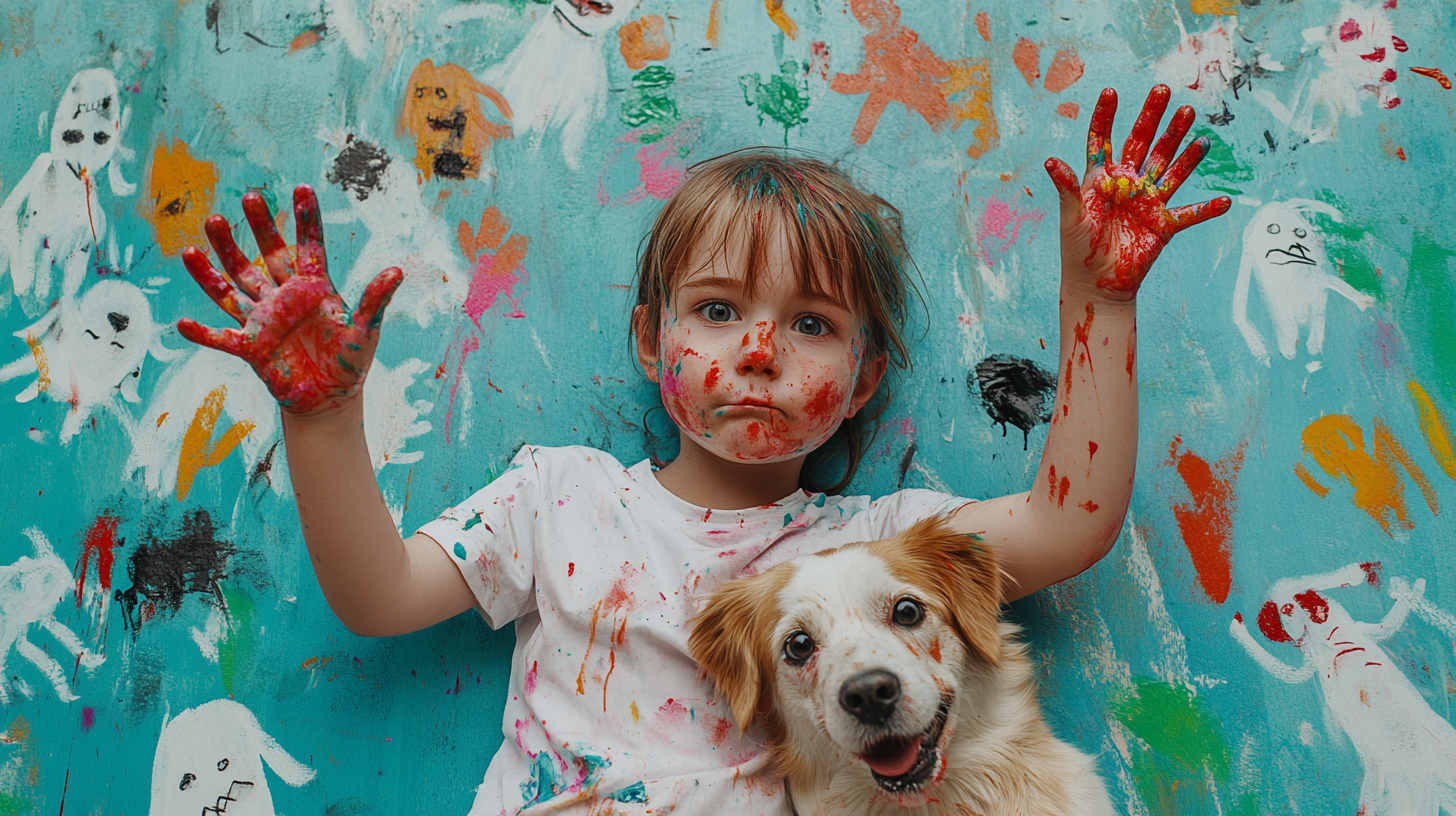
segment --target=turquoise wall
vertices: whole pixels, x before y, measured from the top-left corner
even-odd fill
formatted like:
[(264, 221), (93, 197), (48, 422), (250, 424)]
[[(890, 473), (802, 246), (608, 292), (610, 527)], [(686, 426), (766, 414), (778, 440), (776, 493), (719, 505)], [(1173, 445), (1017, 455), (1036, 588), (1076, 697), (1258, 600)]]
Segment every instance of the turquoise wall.
[[(463, 813), (498, 743), (512, 637), (468, 614), (410, 636), (376, 641), (353, 636), (330, 615), (306, 561), (271, 400), (245, 367), (177, 336), (178, 317), (225, 323), (177, 258), (212, 210), (236, 219), (249, 189), (281, 202), (299, 182), (319, 189), (334, 280), (352, 301), (381, 267), (406, 267), (367, 389), (370, 439), (383, 492), (406, 534), (493, 478), (521, 443), (600, 445), (625, 462), (672, 455), (672, 430), (628, 352), (627, 321), (635, 248), (658, 207), (693, 161), (749, 144), (789, 145), (840, 159), (862, 185), (901, 206), (925, 293), (925, 322), (857, 492), (923, 485), (975, 497), (1027, 490), (1047, 427), (1033, 414), (994, 424), (1005, 394), (975, 372), (1016, 357), (1012, 382), (1036, 392), (1036, 369), (1055, 372), (1058, 253), (1054, 190), (1039, 166), (1048, 155), (1076, 160), (1099, 89), (1122, 90), (1121, 139), (1147, 86), (1161, 80), (1197, 112), (1214, 150), (1174, 204), (1232, 195), (1230, 214), (1176, 238), (1143, 288), (1140, 331), (1142, 444), (1134, 503), (1116, 549), (1090, 572), (1014, 605), (1040, 660), (1046, 710), (1058, 734), (1099, 757), (1115, 799), (1134, 814), (1432, 814), (1456, 794), (1456, 731), (1452, 730), (1456, 480), (1456, 296), (1452, 177), (1456, 16), (1447, 0), (1356, 2), (1317, 0), (901, 1), (899, 28), (872, 32), (852, 12), (893, 10), (892, 0), (620, 0), (607, 15), (538, 0), (198, 0), (158, 3), (102, 0), (7, 7), (0, 20), (0, 478), (0, 813), (138, 813), (177, 802), (151, 793), (157, 742), (223, 755), (256, 778), (251, 813)], [(889, 75), (866, 94), (849, 78), (888, 67)], [(176, 768), (162, 767), (157, 795), (179, 796)]]

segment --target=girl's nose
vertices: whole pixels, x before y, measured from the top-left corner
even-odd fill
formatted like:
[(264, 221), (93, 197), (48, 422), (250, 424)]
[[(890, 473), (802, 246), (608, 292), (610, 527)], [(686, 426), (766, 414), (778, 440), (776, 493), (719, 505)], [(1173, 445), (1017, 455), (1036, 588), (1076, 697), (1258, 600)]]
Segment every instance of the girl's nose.
[(775, 337), (776, 323), (772, 321), (762, 321), (754, 325), (754, 330), (744, 336), (740, 349), (740, 356), (736, 369), (739, 374), (756, 373), (775, 377), (780, 371), (777, 347)]

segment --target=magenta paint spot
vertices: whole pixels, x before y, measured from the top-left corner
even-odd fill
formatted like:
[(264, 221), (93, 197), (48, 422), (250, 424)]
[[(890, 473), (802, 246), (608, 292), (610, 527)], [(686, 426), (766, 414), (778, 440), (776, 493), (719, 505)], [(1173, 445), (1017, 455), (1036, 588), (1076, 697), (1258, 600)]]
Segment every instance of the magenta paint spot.
[(479, 329), (480, 318), (503, 296), (513, 308), (503, 316), (520, 319), (526, 315), (519, 308), (520, 297), (516, 293), (517, 285), (524, 287), (528, 280), (527, 270), (519, 264), (513, 269), (500, 273), (494, 270), (495, 256), (489, 253), (482, 253), (476, 262), (474, 272), (464, 304), (464, 310)]
[[(1037, 208), (1023, 213), (1010, 204), (993, 197), (986, 202), (986, 208), (978, 224), (975, 238), (977, 246), (977, 254), (980, 259), (988, 263), (992, 261), (992, 254), (1001, 255), (1018, 242), (1020, 229), (1026, 223), (1039, 224), (1043, 217), (1043, 212)], [(993, 246), (992, 238), (999, 240), (999, 246)]]
[(82, 708), (82, 724), (83, 730), (89, 732), (94, 725), (95, 719), (95, 712), (93, 707), (88, 706)]
[(1361, 37), (1363, 33), (1357, 22), (1353, 18), (1349, 18), (1340, 26), (1339, 35), (1341, 40), (1348, 43)]

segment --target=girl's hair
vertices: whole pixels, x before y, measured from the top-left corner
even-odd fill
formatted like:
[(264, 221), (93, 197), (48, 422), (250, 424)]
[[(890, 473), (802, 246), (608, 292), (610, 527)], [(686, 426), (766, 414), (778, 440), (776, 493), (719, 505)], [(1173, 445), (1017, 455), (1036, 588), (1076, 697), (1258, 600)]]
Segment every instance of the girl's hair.
[[(764, 271), (771, 243), (783, 234), (798, 287), (843, 303), (863, 319), (866, 331), (865, 361), (884, 354), (892, 367), (905, 370), (911, 364), (904, 334), (908, 297), (915, 287), (906, 271), (911, 264), (902, 235), (901, 213), (882, 198), (859, 190), (842, 171), (817, 159), (761, 148), (749, 148), (710, 159), (690, 167), (687, 177), (658, 215), (639, 252), (636, 303), (646, 312), (635, 325), (655, 346), (663, 309), (694, 254), (705, 240), (717, 243), (708, 259), (728, 254), (729, 240), (744, 235), (749, 259), (744, 275), (745, 290), (752, 292)], [(845, 422), (830, 441), (809, 454), (799, 484), (808, 490), (836, 493), (847, 487), (874, 438), (878, 419), (889, 396), (883, 383), (880, 396)], [(826, 463), (842, 452), (846, 464), (838, 479), (821, 479)]]

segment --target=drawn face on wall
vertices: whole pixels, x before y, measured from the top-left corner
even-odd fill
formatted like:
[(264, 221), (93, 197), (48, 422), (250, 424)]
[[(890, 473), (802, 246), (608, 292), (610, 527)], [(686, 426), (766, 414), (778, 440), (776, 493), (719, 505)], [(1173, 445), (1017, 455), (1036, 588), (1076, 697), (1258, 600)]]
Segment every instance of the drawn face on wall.
[(1397, 54), (1407, 50), (1406, 43), (1394, 34), (1393, 26), (1383, 7), (1370, 7), (1346, 2), (1332, 22), (1330, 35), (1319, 52), (1329, 70), (1326, 80), (1336, 77), (1359, 89), (1377, 94), (1382, 107), (1392, 108), (1400, 104), (1400, 99), (1394, 95), (1393, 83), (1399, 78), (1396, 70)]
[(1330, 265), (1323, 244), (1316, 229), (1308, 220), (1296, 204), (1289, 202), (1274, 202), (1260, 207), (1246, 229), (1243, 252), (1261, 271), (1279, 269), (1287, 272), (1299, 270), (1330, 272)]
[(274, 808), (263, 767), (264, 760), (288, 785), (299, 786), (311, 780), (316, 772), (293, 759), (262, 730), (253, 714), (244, 706), (231, 700), (216, 700), (183, 712), (165, 724), (158, 741), (152, 775), (151, 815), (156, 816), (186, 813), (224, 812), (231, 816), (273, 816)]
[(552, 7), (552, 14), (566, 26), (587, 37), (596, 37), (606, 33), (615, 25), (625, 19), (638, 4), (637, 0), (619, 0), (613, 3), (606, 0), (554, 0)]
[[(101, 281), (94, 285), (79, 302), (76, 322), (72, 329), (77, 335), (69, 338), (69, 354), (79, 382), (98, 392), (123, 385), (127, 379), (135, 379), (149, 348), (155, 331), (148, 301), (143, 293), (133, 285), (117, 281)], [(129, 390), (134, 393), (136, 388), (133, 384)]]
[(121, 115), (117, 81), (108, 69), (99, 68), (84, 70), (75, 75), (62, 96), (52, 125), (50, 151), (53, 160), (61, 161), (79, 178), (83, 170), (94, 180), (97, 174), (112, 158), (120, 135)]

